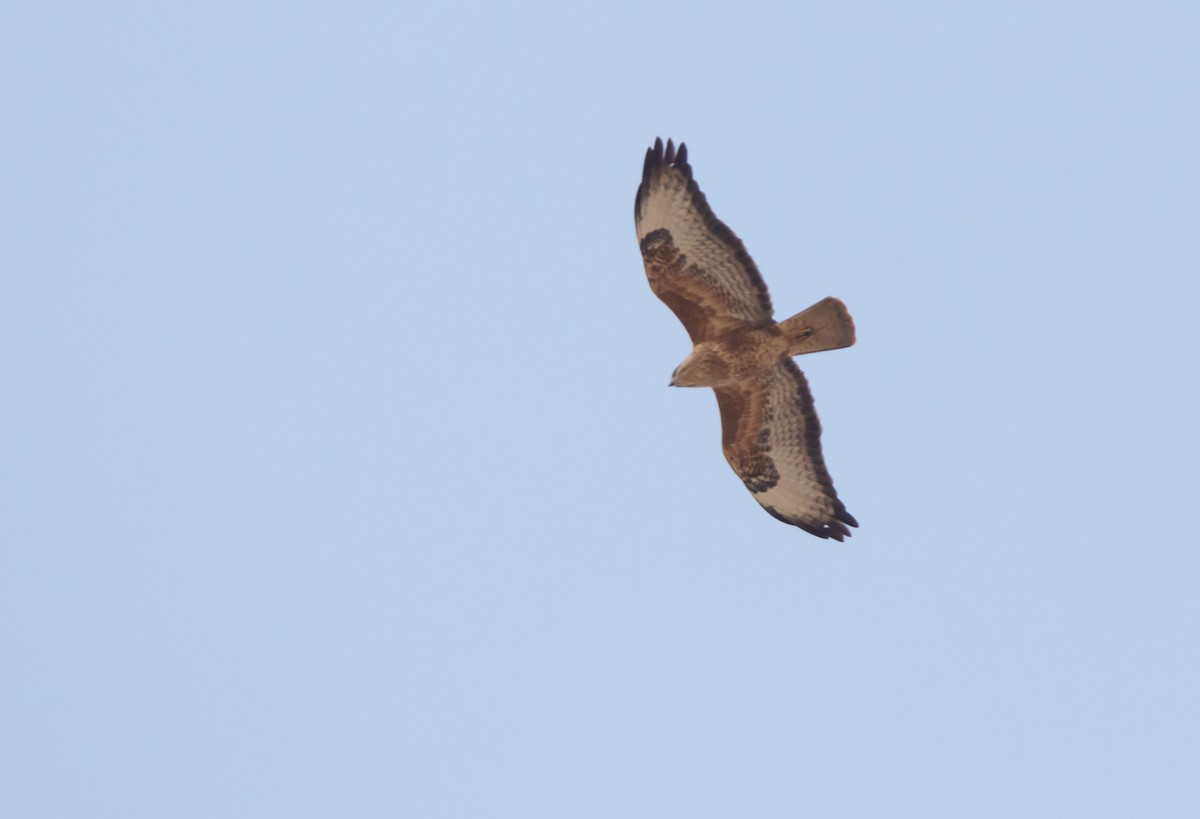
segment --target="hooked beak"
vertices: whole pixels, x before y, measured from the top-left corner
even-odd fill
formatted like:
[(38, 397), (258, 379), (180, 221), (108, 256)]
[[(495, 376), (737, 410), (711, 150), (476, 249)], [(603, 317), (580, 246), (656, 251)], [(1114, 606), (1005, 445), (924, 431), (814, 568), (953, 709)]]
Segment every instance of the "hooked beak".
[(675, 379), (678, 371), (678, 367), (673, 371), (671, 379), (668, 386), (674, 387), (677, 386)]

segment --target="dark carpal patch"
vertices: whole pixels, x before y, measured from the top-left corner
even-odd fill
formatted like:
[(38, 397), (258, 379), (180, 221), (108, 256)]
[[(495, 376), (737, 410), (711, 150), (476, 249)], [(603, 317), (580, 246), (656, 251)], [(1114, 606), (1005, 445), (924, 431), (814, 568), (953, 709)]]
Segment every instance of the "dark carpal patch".
[(739, 471), (739, 475), (748, 489), (755, 494), (766, 492), (777, 486), (780, 480), (780, 475), (771, 459), (764, 457), (754, 459), (743, 466)]
[(673, 236), (667, 228), (659, 228), (647, 234), (640, 242), (640, 248), (644, 257), (651, 255), (664, 245), (674, 246)]

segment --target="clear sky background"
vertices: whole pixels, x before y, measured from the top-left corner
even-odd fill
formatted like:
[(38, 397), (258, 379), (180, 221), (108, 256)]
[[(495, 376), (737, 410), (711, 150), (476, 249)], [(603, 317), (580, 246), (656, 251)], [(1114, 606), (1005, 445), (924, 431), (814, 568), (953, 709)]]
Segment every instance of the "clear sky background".
[[(0, 814), (16, 817), (1194, 817), (1200, 815), (1200, 570), (1196, 316), (1200, 267), (1200, 7), (1195, 3), (605, 3), (15, 3), (0, 11), (0, 376), (0, 647)], [(631, 219), (644, 153), (656, 136), (682, 138), (713, 208), (749, 245), (783, 318), (830, 294), (845, 299), (859, 326), (857, 347), (802, 359), (824, 423), (826, 457), (840, 494), (862, 525), (845, 545), (817, 539), (766, 516), (724, 462), (711, 391), (667, 389), (669, 374), (690, 349), (683, 328), (647, 287)]]

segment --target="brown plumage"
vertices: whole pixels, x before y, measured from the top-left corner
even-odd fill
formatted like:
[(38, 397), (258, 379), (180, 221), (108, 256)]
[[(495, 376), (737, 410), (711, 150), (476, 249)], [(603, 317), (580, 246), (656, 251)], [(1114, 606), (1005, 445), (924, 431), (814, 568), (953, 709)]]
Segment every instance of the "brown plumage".
[(674, 372), (671, 385), (712, 387), (717, 397), (722, 423), (722, 445), (727, 461), (761, 505), (776, 518), (823, 538), (843, 540), (858, 523), (838, 498), (822, 456), (819, 423), (805, 376), (790, 357), (853, 345), (855, 338), (853, 322), (842, 301), (830, 297), (777, 324), (766, 285), (740, 239), (714, 215), (693, 177), (685, 145), (658, 140), (646, 155), (643, 177), (635, 202), (635, 224), (651, 289), (676, 315), (688, 331), (695, 348)]

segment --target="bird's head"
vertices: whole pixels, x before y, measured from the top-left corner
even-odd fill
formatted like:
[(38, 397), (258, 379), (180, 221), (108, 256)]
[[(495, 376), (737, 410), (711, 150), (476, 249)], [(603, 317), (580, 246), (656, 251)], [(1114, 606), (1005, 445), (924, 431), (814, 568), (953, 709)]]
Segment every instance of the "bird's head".
[(669, 386), (684, 387), (711, 387), (718, 386), (728, 380), (731, 374), (731, 367), (719, 349), (709, 343), (702, 343), (697, 345), (689, 356), (677, 367), (672, 376)]

